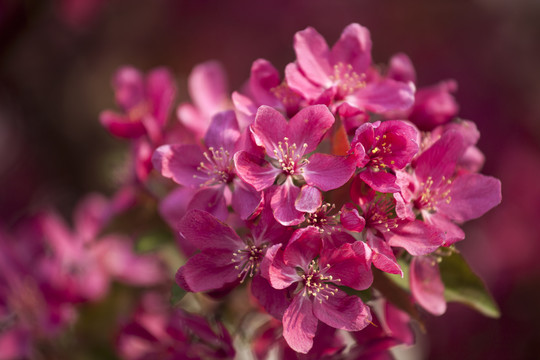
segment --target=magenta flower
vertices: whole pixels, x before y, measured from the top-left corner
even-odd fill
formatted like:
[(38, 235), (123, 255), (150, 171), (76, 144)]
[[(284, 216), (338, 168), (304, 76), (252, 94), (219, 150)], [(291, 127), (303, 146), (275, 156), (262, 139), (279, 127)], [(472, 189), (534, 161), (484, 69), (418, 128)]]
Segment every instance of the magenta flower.
[(265, 105), (272, 107), (286, 114), (290, 117), (294, 115), (299, 109), (302, 99), (301, 95), (289, 88), (286, 82), (282, 82), (278, 71), (273, 67), (271, 63), (263, 59), (258, 59), (252, 64), (251, 71), (251, 75), (242, 92), (233, 92), (232, 97), (236, 110), (240, 114), (239, 117), (243, 119), (243, 124), (250, 125), (255, 118), (258, 107)]
[(292, 289), (292, 301), (283, 316), (283, 336), (291, 348), (298, 352), (306, 353), (311, 349), (319, 320), (332, 327), (352, 331), (361, 330), (372, 320), (369, 310), (358, 297), (348, 295), (337, 286), (346, 286), (359, 290), (367, 289), (371, 284), (373, 279), (370, 269), (371, 263), (371, 251), (361, 242), (343, 244), (338, 248), (323, 248), (319, 231), (314, 228), (299, 229), (296, 234), (285, 249), (277, 252), (269, 269), (269, 279), (272, 286), (277, 289)]
[(132, 241), (125, 236), (116, 234), (98, 235), (103, 229), (109, 219), (106, 215), (110, 214), (111, 209), (115, 204), (110, 204), (103, 198), (93, 195), (83, 200), (75, 212), (75, 226), (73, 232), (62, 218), (52, 211), (42, 214), (40, 222), (46, 243), (50, 249), (50, 256), (53, 261), (49, 262), (45, 271), (51, 272), (51, 286), (62, 292), (73, 301), (91, 301), (100, 299), (106, 295), (110, 282), (114, 279), (136, 286), (147, 286), (161, 283), (166, 277), (162, 262), (154, 255), (139, 255), (134, 252)]
[(340, 38), (331, 50), (322, 36), (314, 29), (310, 27), (295, 34), (294, 47), (297, 58), (297, 62), (288, 65), (285, 72), (288, 85), (313, 103), (323, 103), (328, 104), (332, 101), (338, 107), (343, 104), (363, 112), (371, 111), (379, 113), (394, 110), (405, 110), (413, 104), (414, 98), (414, 86), (412, 82), (407, 84), (389, 79), (383, 79), (376, 75), (371, 75), (371, 41), (369, 31), (365, 28), (357, 24), (351, 24), (343, 30)]
[(352, 153), (356, 159), (356, 166), (360, 168), (366, 168), (358, 176), (372, 188), (377, 191), (382, 192), (396, 192), (400, 190), (399, 186), (396, 183), (395, 171), (402, 169), (410, 162), (418, 150), (418, 143), (419, 135), (416, 129), (403, 121), (395, 120), (389, 120), (384, 122), (368, 123), (364, 124), (357, 129), (351, 145), (350, 153)]
[[(321, 141), (324, 135), (334, 122), (334, 118), (326, 106), (322, 105), (315, 105), (304, 108), (293, 117), (289, 122), (276, 110), (267, 106), (261, 106), (251, 127), (254, 138), (257, 144), (264, 147), (269, 161), (264, 160), (246, 151), (238, 152), (235, 156), (235, 164), (238, 175), (246, 182), (250, 184), (258, 191), (266, 190), (271, 192), (271, 205), (275, 218), (284, 225), (295, 225), (300, 223), (304, 220), (303, 211), (316, 210), (321, 203), (321, 196), (319, 190), (326, 191), (338, 188), (347, 182), (353, 174), (355, 166), (353, 158), (336, 156), (318, 153), (309, 156), (316, 148)], [(303, 182), (307, 183), (301, 189), (294, 182)], [(276, 186), (272, 187), (275, 182)]]
[(176, 279), (179, 285), (192, 292), (202, 292), (220, 289), (227, 285), (243, 281), (247, 278), (257, 275), (267, 251), (275, 246), (280, 247), (283, 239), (288, 239), (287, 230), (276, 222), (271, 215), (263, 214), (257, 226), (253, 228), (250, 235), (240, 238), (232, 228), (207, 212), (199, 210), (191, 210), (182, 219), (179, 227), (182, 235), (201, 251), (190, 258), (177, 272)]
[(162, 136), (161, 131), (165, 127), (176, 91), (172, 77), (168, 70), (161, 68), (152, 70), (146, 77), (135, 68), (127, 66), (119, 69), (113, 79), (113, 86), (115, 90), (116, 100), (122, 111), (121, 115), (111, 111), (105, 111), (100, 114), (100, 122), (114, 135), (124, 138), (135, 139), (147, 134), (153, 143), (160, 143)]
[(203, 138), (211, 122), (212, 117), (219, 112), (231, 109), (227, 99), (228, 93), (228, 86), (225, 72), (221, 64), (216, 61), (208, 61), (195, 66), (188, 78), (188, 88), (193, 104), (187, 103), (180, 104), (177, 109), (177, 116), (181, 123), (189, 129), (199, 138)]
[(155, 359), (172, 360), (209, 359), (213, 360), (222, 359), (234, 359), (235, 351), (232, 345), (232, 339), (224, 325), (218, 322), (212, 327), (206, 319), (200, 316), (188, 313), (180, 309), (172, 309), (158, 293), (146, 293), (130, 321), (123, 325), (118, 336), (116, 343), (117, 350), (123, 359), (130, 360)]
[(444, 245), (450, 245), (464, 238), (464, 233), (454, 222), (461, 223), (481, 216), (495, 206), (501, 202), (501, 186), (500, 181), (492, 177), (471, 173), (456, 173), (456, 165), (468, 146), (460, 132), (454, 131), (448, 131), (442, 135), (440, 139), (420, 155), (416, 161), (413, 176), (402, 178), (401, 193), (394, 195), (398, 203), (396, 210), (401, 218), (415, 218), (414, 211), (419, 211), (425, 222), (445, 232)]
[(155, 152), (152, 160), (156, 169), (165, 177), (170, 178), (182, 186), (200, 187), (188, 205), (188, 209), (200, 209), (210, 212), (224, 221), (228, 215), (227, 205), (231, 204), (233, 208), (244, 220), (255, 213), (262, 201), (262, 194), (236, 176), (233, 157), (238, 150), (245, 149), (243, 141), (234, 112), (228, 111), (217, 114), (214, 118), (205, 136), (206, 151), (202, 151), (199, 146), (175, 144), (161, 146)]

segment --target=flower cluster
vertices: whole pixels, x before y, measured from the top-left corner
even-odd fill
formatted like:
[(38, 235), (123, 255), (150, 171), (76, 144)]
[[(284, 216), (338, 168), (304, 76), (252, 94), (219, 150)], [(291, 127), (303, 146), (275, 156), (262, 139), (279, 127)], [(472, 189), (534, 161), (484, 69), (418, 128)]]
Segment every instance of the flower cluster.
[[(289, 347), (298, 353), (309, 353), (321, 326), (353, 332), (372, 327), (375, 317), (369, 304), (386, 297), (380, 292), (364, 292), (378, 287), (373, 274), (403, 274), (406, 268), (413, 300), (427, 311), (439, 315), (445, 312), (446, 304), (438, 263), (457, 252), (453, 244), (466, 238), (460, 225), (485, 213), (501, 201), (500, 181), (478, 173), (484, 158), (476, 146), (479, 134), (473, 122), (457, 119), (457, 105), (452, 95), (457, 87), (452, 80), (416, 91), (415, 71), (409, 58), (402, 54), (394, 56), (387, 67), (374, 66), (371, 59), (371, 39), (367, 28), (351, 23), (331, 49), (315, 29), (309, 27), (294, 36), (295, 61), (286, 66), (284, 80), (268, 61), (260, 59), (254, 62), (246, 85), (226, 99), (223, 71), (213, 62), (199, 65), (188, 80), (194, 104), (182, 104), (178, 109), (179, 121), (193, 133), (194, 143), (170, 143), (157, 147), (151, 159), (158, 172), (182, 186), (182, 196), (190, 198), (175, 205), (166, 199), (166, 213), (185, 214), (181, 219), (165, 215), (179, 233), (179, 240), (191, 256), (176, 274), (177, 285), (188, 291), (223, 295), (250, 279), (252, 293), (264, 310), (281, 322), (283, 338)], [(364, 301), (358, 293), (370, 293)], [(177, 189), (170, 196), (178, 198)], [(361, 331), (354, 338), (363, 339)]]

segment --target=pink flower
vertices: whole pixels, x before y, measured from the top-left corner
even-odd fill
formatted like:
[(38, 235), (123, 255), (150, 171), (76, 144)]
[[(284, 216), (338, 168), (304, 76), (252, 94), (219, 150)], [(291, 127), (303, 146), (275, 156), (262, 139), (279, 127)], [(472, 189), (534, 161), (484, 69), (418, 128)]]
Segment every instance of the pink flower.
[(323, 248), (318, 229), (312, 228), (300, 229), (291, 240), (286, 248), (277, 252), (269, 269), (269, 279), (272, 286), (277, 289), (291, 288), (292, 292), (292, 301), (283, 315), (283, 336), (291, 348), (298, 352), (306, 353), (311, 349), (319, 320), (332, 327), (352, 331), (361, 330), (372, 320), (369, 310), (358, 297), (348, 295), (336, 285), (352, 287), (353, 289), (362, 290), (368, 288), (373, 279), (370, 269), (371, 252), (365, 247), (363, 242), (349, 243), (344, 244), (338, 248)]
[[(270, 202), (276, 219), (284, 225), (295, 225), (300, 223), (304, 220), (303, 211), (314, 211), (321, 203), (319, 190), (326, 191), (340, 187), (348, 181), (354, 171), (354, 160), (350, 158), (317, 153), (309, 156), (316, 148), (325, 134), (334, 122), (334, 118), (326, 106), (316, 105), (304, 108), (293, 117), (289, 122), (276, 110), (267, 106), (260, 106), (255, 121), (250, 127), (257, 144), (264, 147), (269, 161), (263, 159), (245, 151), (238, 152), (235, 156), (235, 164), (238, 175), (246, 182), (250, 184), (258, 191), (266, 190), (272, 193)], [(301, 189), (293, 183), (298, 181), (307, 183)], [(276, 182), (277, 186), (271, 186)]]
[(379, 113), (394, 110), (405, 110), (413, 104), (414, 98), (414, 86), (412, 82), (407, 84), (389, 79), (381, 79), (377, 74), (371, 75), (371, 41), (369, 31), (365, 28), (357, 24), (351, 24), (343, 30), (340, 38), (331, 50), (322, 36), (314, 29), (310, 27), (295, 34), (294, 45), (297, 61), (288, 65), (285, 72), (288, 85), (313, 103), (322, 103), (329, 104), (333, 102), (336, 108), (343, 104), (363, 112), (371, 111)]
[(177, 283), (188, 291), (201, 292), (220, 289), (227, 285), (243, 281), (247, 278), (257, 275), (267, 251), (275, 246), (279, 247), (284, 238), (288, 240), (287, 230), (277, 223), (270, 214), (264, 212), (257, 226), (253, 227), (250, 235), (240, 238), (232, 228), (205, 211), (197, 210), (191, 210), (182, 218), (179, 228), (182, 235), (201, 251), (190, 258), (178, 271), (176, 277)]
[(500, 181), (492, 177), (471, 173), (456, 173), (456, 165), (467, 147), (467, 143), (461, 133), (453, 130), (443, 134), (439, 140), (421, 154), (416, 161), (413, 176), (404, 175), (400, 181), (401, 185), (401, 192), (394, 195), (398, 203), (396, 209), (399, 217), (411, 219), (415, 217), (413, 210), (419, 211), (424, 221), (445, 233), (444, 245), (450, 245), (464, 238), (464, 233), (454, 222), (461, 223), (481, 216), (495, 206), (501, 202), (501, 186)]
[(177, 115), (180, 122), (194, 133), (197, 138), (203, 138), (211, 122), (212, 117), (219, 112), (229, 109), (230, 107), (227, 100), (228, 95), (226, 74), (221, 64), (216, 61), (208, 61), (195, 66), (188, 78), (188, 88), (193, 104), (187, 103), (180, 104), (177, 109)]
[(352, 153), (356, 159), (356, 166), (360, 168), (366, 168), (358, 176), (372, 188), (377, 191), (382, 192), (396, 192), (400, 190), (399, 186), (396, 183), (395, 171), (402, 169), (411, 162), (412, 158), (418, 152), (418, 143), (419, 135), (416, 129), (403, 121), (395, 120), (389, 120), (384, 122), (368, 123), (364, 124), (357, 129), (351, 145), (350, 153)]
[(236, 176), (233, 159), (234, 154), (238, 151), (245, 148), (234, 112), (228, 111), (217, 114), (213, 119), (204, 139), (207, 148), (204, 152), (198, 145), (183, 145), (179, 144), (163, 145), (156, 150), (152, 159), (154, 166), (164, 177), (171, 178), (180, 185), (195, 187), (199, 188), (188, 205), (188, 209), (200, 209), (210, 212), (224, 221), (228, 215), (227, 205), (232, 205), (234, 209), (242, 218), (246, 219), (255, 213), (262, 201), (262, 194)]
[(299, 110), (302, 99), (301, 95), (296, 92), (289, 87), (286, 82), (282, 82), (278, 71), (273, 67), (271, 63), (263, 59), (258, 59), (252, 64), (251, 71), (251, 75), (242, 93), (238, 92), (233, 92), (232, 99), (240, 118), (243, 119), (242, 123), (248, 125), (252, 123), (255, 117), (258, 107), (265, 105), (272, 107), (286, 114), (291, 117)]
[(218, 322), (211, 326), (207, 320), (200, 316), (188, 313), (180, 309), (171, 309), (161, 296), (156, 293), (146, 293), (143, 297), (141, 303), (130, 321), (123, 325), (117, 339), (117, 349), (122, 358), (127, 360), (160, 359), (166, 360), (191, 359), (233, 359), (235, 355), (231, 337), (224, 325)]
[(95, 301), (105, 296), (111, 280), (115, 279), (132, 285), (143, 286), (158, 284), (167, 278), (163, 266), (157, 257), (150, 255), (138, 255), (134, 253), (131, 240), (125, 236), (112, 234), (99, 235), (110, 218), (102, 216), (110, 214), (111, 206), (105, 199), (97, 195), (92, 195), (83, 200), (75, 212), (75, 225), (72, 231), (62, 218), (52, 211), (46, 212), (41, 216), (40, 221), (45, 240), (50, 249), (50, 256), (54, 261), (49, 262), (44, 270), (51, 273), (51, 286), (62, 292), (73, 301)]
[(101, 123), (114, 135), (124, 138), (135, 139), (147, 134), (153, 143), (160, 143), (162, 136), (161, 131), (165, 127), (176, 92), (172, 77), (168, 70), (162, 68), (154, 69), (146, 76), (133, 67), (126, 66), (119, 69), (113, 78), (116, 100), (122, 111), (120, 114), (108, 110), (101, 113), (100, 118)]

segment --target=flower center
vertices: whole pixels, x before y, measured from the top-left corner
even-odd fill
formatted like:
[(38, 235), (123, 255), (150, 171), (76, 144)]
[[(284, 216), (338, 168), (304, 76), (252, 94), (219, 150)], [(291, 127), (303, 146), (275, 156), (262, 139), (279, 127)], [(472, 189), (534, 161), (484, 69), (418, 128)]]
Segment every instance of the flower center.
[(357, 91), (358, 90), (366, 87), (366, 74), (359, 74), (355, 72), (351, 64), (345, 64), (340, 62), (334, 65), (334, 74), (330, 76), (331, 81), (332, 79), (333, 85), (337, 91), (336, 97), (340, 99)]
[[(387, 135), (383, 135), (380, 143), (381, 137), (376, 135), (375, 140), (379, 143), (369, 151), (370, 161), (368, 165), (373, 171), (377, 172), (381, 170), (389, 167), (384, 158), (392, 153), (392, 144), (387, 142)], [(395, 160), (391, 160), (389, 164), (393, 165), (395, 164)]]
[(372, 227), (376, 228), (380, 231), (390, 231), (398, 226), (396, 219), (392, 213), (394, 211), (395, 207), (393, 200), (384, 196), (380, 196), (376, 201), (372, 202), (368, 208), (365, 213), (366, 227)]
[(230, 262), (237, 262), (240, 264), (235, 266), (235, 269), (240, 270), (237, 278), (241, 278), (241, 283), (245, 280), (247, 276), (252, 277), (256, 274), (259, 268), (261, 262), (265, 254), (267, 245), (265, 244), (259, 247), (252, 245), (247, 244), (244, 249), (240, 249), (233, 253), (233, 257)]
[(303, 281), (304, 289), (303, 296), (313, 296), (314, 299), (318, 299), (321, 304), (324, 299), (328, 300), (330, 296), (332, 296), (336, 294), (338, 290), (332, 283), (339, 282), (342, 280), (334, 278), (332, 275), (325, 275), (325, 272), (331, 267), (328, 263), (324, 269), (320, 269), (317, 260), (312, 260), (309, 265), (307, 271), (301, 275)]
[(278, 142), (278, 147), (273, 151), (275, 156), (284, 174), (293, 176), (296, 172), (302, 174), (304, 170), (303, 167), (310, 162), (308, 159), (303, 158), (305, 151), (308, 146), (306, 142), (298, 149), (296, 143), (289, 144), (289, 140), (286, 136), (283, 141)]
[(336, 230), (335, 226), (339, 224), (339, 222), (336, 215), (331, 215), (330, 213), (335, 210), (335, 204), (325, 203), (318, 208), (314, 213), (306, 213), (306, 221), (309, 225), (317, 227), (322, 234), (326, 231), (330, 234), (332, 231)]
[[(226, 184), (232, 182), (235, 176), (235, 174), (232, 160), (229, 152), (220, 147), (217, 151), (213, 147), (209, 147), (209, 152), (204, 152), (203, 155), (207, 159), (207, 163), (201, 162), (197, 169), (199, 171), (205, 174), (209, 179), (200, 186), (210, 186), (222, 183)], [(197, 175), (193, 176), (197, 178)]]
[(443, 176), (438, 184), (435, 185), (432, 177), (430, 176), (425, 180), (427, 181), (421, 183), (420, 185), (422, 189), (420, 195), (414, 202), (415, 207), (421, 210), (427, 211), (432, 213), (436, 212), (437, 204), (442, 201), (446, 202), (448, 205), (452, 199), (450, 195), (451, 189), (452, 179), (447, 179)]

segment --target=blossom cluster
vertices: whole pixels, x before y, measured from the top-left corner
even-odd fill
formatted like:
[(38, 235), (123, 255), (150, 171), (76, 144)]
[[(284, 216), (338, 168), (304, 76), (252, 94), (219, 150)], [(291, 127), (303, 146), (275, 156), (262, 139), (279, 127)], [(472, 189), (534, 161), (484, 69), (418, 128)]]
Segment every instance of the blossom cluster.
[[(119, 355), (127, 359), (220, 359), (233, 358), (238, 342), (231, 335), (245, 332), (238, 307), (246, 306), (265, 319), (247, 338), (251, 353), (260, 360), (277, 353), (280, 358), (376, 359), (386, 356), (392, 346), (415, 343), (411, 322), (421, 321), (420, 311), (442, 316), (449, 300), (461, 301), (495, 317), (488, 293), (482, 293), (484, 301), (459, 293), (460, 273), (470, 271), (454, 244), (466, 237), (461, 225), (484, 214), (501, 202), (501, 184), (496, 178), (480, 174), (485, 157), (476, 146), (480, 133), (473, 122), (458, 118), (458, 106), (453, 94), (458, 88), (452, 79), (417, 89), (415, 69), (406, 54), (394, 55), (386, 66), (372, 63), (370, 31), (358, 24), (350, 24), (332, 47), (311, 26), (294, 34), (295, 59), (281, 72), (265, 59), (254, 60), (248, 80), (242, 88), (229, 94), (225, 71), (215, 60), (196, 66), (187, 81), (192, 102), (181, 103), (176, 109), (176, 120), (170, 121), (177, 90), (171, 71), (160, 67), (145, 74), (129, 65), (118, 70), (112, 82), (119, 110), (102, 111), (100, 121), (111, 134), (130, 141), (132, 174), (112, 201), (93, 194), (75, 211), (73, 232), (52, 209), (17, 236), (32, 243), (30, 255), (7, 245), (8, 233), (0, 233), (3, 244), (2, 267), (0, 313), (7, 323), (17, 317), (20, 321), (0, 337), (0, 343), (10, 343), (14, 353), (21, 357), (25, 342), (53, 335), (52, 330), (76, 321), (75, 304), (103, 299), (112, 280), (139, 287), (159, 287), (169, 279), (162, 257), (134, 252), (131, 238), (111, 232), (111, 223), (144, 202), (151, 203), (172, 230), (183, 260), (175, 263), (174, 292), (185, 295), (176, 308), (170, 308), (155, 290), (145, 292), (131, 318), (118, 329), (117, 346)], [(486, 290), (472, 272), (466, 274), (478, 293)], [(30, 283), (26, 274), (28, 266), (36, 270)], [(227, 308), (229, 319), (219, 313)]]

